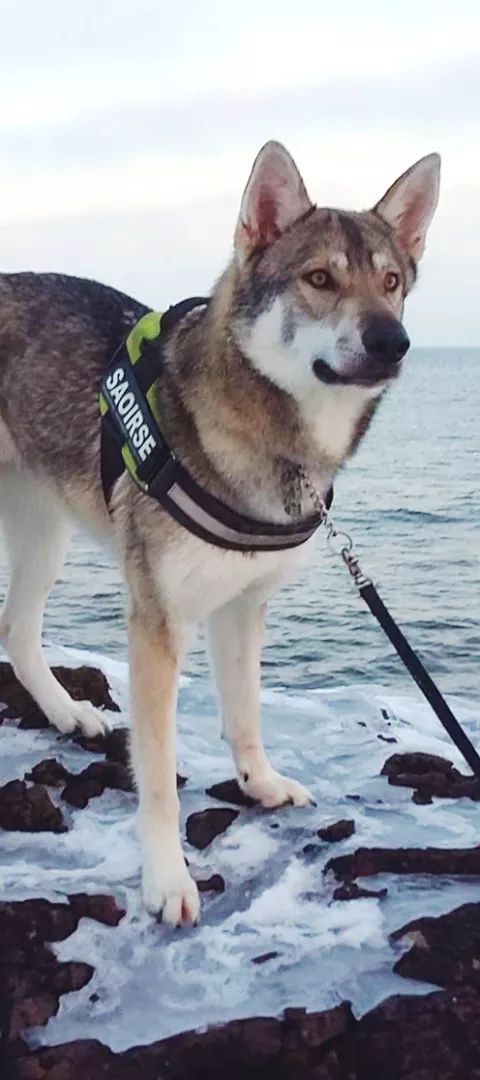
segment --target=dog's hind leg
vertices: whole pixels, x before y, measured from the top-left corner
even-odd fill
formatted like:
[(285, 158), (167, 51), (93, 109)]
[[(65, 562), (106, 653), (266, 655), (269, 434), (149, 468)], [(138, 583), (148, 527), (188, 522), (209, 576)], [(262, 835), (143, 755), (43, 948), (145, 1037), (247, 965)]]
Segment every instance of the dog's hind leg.
[(255, 590), (248, 590), (214, 613), (209, 620), (209, 634), (210, 656), (215, 675), (220, 702), (223, 734), (230, 744), (241, 787), (245, 793), (266, 807), (272, 808), (285, 804), (304, 806), (313, 802), (313, 797), (303, 785), (275, 771), (269, 761), (262, 742), (260, 722), (260, 665), (265, 606)]
[(10, 584), (0, 618), (0, 640), (9, 656), (17, 678), (29, 692), (52, 724), (63, 734), (77, 728), (90, 736), (101, 733), (105, 726), (100, 716), (90, 703), (73, 700), (53, 675), (44, 657), (41, 644), (42, 624), (46, 600), (61, 568), (71, 532), (69, 523), (56, 498), (35, 480), (21, 477), (16, 472), (8, 470), (0, 478), (0, 515), (3, 520), (5, 542), (11, 570)]

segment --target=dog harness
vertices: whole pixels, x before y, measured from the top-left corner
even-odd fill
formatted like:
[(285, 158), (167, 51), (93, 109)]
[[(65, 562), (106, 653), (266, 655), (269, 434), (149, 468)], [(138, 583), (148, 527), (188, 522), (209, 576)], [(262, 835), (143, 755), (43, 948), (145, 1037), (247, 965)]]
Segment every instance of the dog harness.
[[(172, 329), (190, 310), (208, 305), (206, 298), (191, 298), (169, 308), (165, 313), (149, 312), (139, 320), (115, 354), (112, 362), (102, 380), (99, 400), (101, 416), (101, 476), (104, 495), (108, 507), (115, 482), (126, 470), (143, 493), (154, 499), (180, 524), (196, 536), (218, 547), (245, 552), (282, 550), (299, 546), (312, 536), (321, 523), (321, 516), (317, 514), (300, 523), (290, 524), (277, 524), (258, 521), (238, 513), (200, 486), (178, 459), (163, 436), (160, 397), (156, 383), (162, 374), (165, 340)], [(331, 487), (325, 501), (329, 508), (334, 497)]]

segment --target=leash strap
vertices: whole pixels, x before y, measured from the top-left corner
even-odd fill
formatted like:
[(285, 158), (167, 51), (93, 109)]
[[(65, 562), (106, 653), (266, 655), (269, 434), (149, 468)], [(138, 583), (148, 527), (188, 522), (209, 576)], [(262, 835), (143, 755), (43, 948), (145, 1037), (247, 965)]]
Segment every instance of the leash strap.
[(337, 531), (328, 513), (328, 509), (324, 505), (323, 523), (327, 530), (327, 541), (332, 552), (342, 558), (358, 589), (360, 595), (392, 644), (400, 658), (457, 748), (460, 752), (476, 777), (480, 779), (480, 756), (447, 703), (445, 699), (380, 597), (373, 583), (361, 570), (358, 559), (354, 553), (352, 539), (347, 533)]
[[(153, 498), (180, 524), (196, 536), (220, 548), (247, 552), (262, 551), (267, 552), (293, 548), (306, 542), (321, 524), (321, 514), (317, 513), (300, 523), (277, 524), (255, 520), (237, 512), (200, 486), (171, 450), (162, 431), (161, 403), (156, 384), (162, 373), (165, 340), (169, 332), (190, 310), (208, 305), (208, 299), (197, 297), (180, 302), (163, 313), (149, 312), (140, 319), (117, 352), (102, 381), (99, 401), (101, 417), (101, 479), (106, 502), (109, 507), (114, 484), (126, 470), (140, 489)], [(331, 504), (333, 493), (332, 487), (324, 498), (327, 505)]]
[(476, 776), (480, 779), (480, 757), (434, 682), (381, 599), (372, 582), (359, 588), (360, 595), (386, 634), (406, 667), (449, 735)]

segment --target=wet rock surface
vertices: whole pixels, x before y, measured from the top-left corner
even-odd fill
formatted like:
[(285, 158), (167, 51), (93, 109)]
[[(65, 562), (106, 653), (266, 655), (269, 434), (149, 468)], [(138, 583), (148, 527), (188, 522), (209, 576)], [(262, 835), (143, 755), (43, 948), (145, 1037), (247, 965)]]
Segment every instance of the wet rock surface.
[(240, 787), (236, 779), (231, 779), (213, 785), (206, 790), (206, 794), (223, 802), (229, 802), (244, 808), (251, 808), (257, 805), (254, 800), (245, 794)]
[[(0, 712), (0, 723), (7, 718), (19, 719), (21, 729), (44, 728), (49, 726), (47, 719), (41, 710), (17, 679), (10, 664), (6, 662), (0, 662), (0, 701), (6, 705)], [(51, 670), (55, 676), (75, 700), (87, 700), (97, 707), (119, 712), (119, 707), (111, 697), (108, 681), (100, 669), (88, 666), (73, 668), (53, 666)]]
[(475, 988), (467, 986), (454, 991), (442, 991), (423, 996), (392, 996), (357, 1022), (347, 1002), (321, 1013), (307, 1013), (302, 1009), (287, 1009), (282, 1018), (255, 1018), (233, 1022), (201, 1033), (192, 1032), (116, 1054), (97, 1041), (85, 1040), (25, 1053), (25, 1047), (14, 1060), (4, 1062), (4, 1080), (184, 1080), (294, 1080), (473, 1080), (480, 1076), (480, 996)]
[(344, 1066), (351, 1066), (351, 1070), (338, 1073), (342, 1080), (436, 1080), (477, 1080), (480, 1075), (480, 998), (475, 988), (467, 987), (455, 992), (436, 992), (424, 997), (412, 996), (396, 996), (388, 999), (368, 1014), (358, 1023), (343, 1060)]
[(68, 781), (62, 793), (62, 798), (73, 807), (82, 808), (86, 806), (90, 798), (100, 796), (108, 788), (129, 792), (133, 790), (133, 782), (131, 772), (127, 766), (114, 761), (105, 761), (103, 762), (93, 762), (78, 774), (70, 774)]
[(380, 873), (405, 874), (480, 875), (480, 847), (461, 849), (437, 848), (401, 848), (397, 849), (379, 848), (359, 848), (353, 853), (332, 858), (326, 865), (325, 872), (332, 871), (338, 880), (350, 881), (357, 877), (371, 876)]
[(129, 761), (129, 729), (126, 727), (119, 727), (110, 732), (92, 737), (84, 735), (80, 733), (75, 733), (72, 740), (83, 749), (89, 752), (104, 754), (108, 760), (116, 761), (120, 764), (128, 765)]
[(71, 775), (68, 769), (60, 762), (53, 758), (43, 760), (33, 767), (31, 771), (25, 775), (25, 779), (48, 786), (58, 786), (64, 783), (69, 779)]
[[(116, 1055), (98, 1042), (86, 1041), (38, 1051), (16, 1062), (16, 1080), (126, 1080), (201, 1080), (240, 1080), (247, 1077), (269, 1080), (303, 1076), (322, 1077), (322, 1073), (312, 1072), (313, 1066), (326, 1057), (329, 1048), (354, 1023), (349, 1005), (343, 1004), (323, 1013), (307, 1014), (303, 1009), (287, 1009), (282, 1019), (260, 1018), (237, 1021), (200, 1033), (190, 1032), (144, 1047), (135, 1048)], [(325, 1077), (336, 1075), (326, 1072)]]
[(347, 839), (355, 833), (355, 822), (351, 819), (342, 819), (332, 824), (318, 829), (317, 834), (322, 840), (329, 843), (338, 842), (342, 840)]
[(394, 969), (400, 975), (446, 987), (469, 984), (480, 991), (480, 904), (472, 903), (462, 906), (447, 914), (437, 917), (424, 917), (412, 921), (392, 934), (392, 940), (413, 945), (396, 963)]
[(188, 817), (186, 824), (186, 834), (188, 842), (199, 850), (203, 850), (218, 836), (225, 832), (228, 828), (239, 815), (239, 811), (223, 808), (211, 808), (192, 814)]
[(24, 781), (14, 780), (0, 788), (0, 827), (8, 830), (33, 832), (48, 831), (59, 833), (66, 831), (66, 827), (60, 810), (55, 807), (48, 793), (44, 787), (38, 784), (29, 785)]
[(333, 893), (333, 899), (345, 901), (364, 898), (376, 898), (381, 899), (385, 898), (388, 894), (387, 888), (383, 888), (379, 890), (374, 890), (362, 887), (355, 882), (347, 882), (342, 885), (337, 887)]
[[(83, 808), (88, 805), (90, 799), (102, 795), (106, 789), (120, 790), (126, 792), (134, 791), (133, 775), (129, 766), (116, 760), (108, 760), (101, 762), (93, 762), (79, 773), (72, 773), (60, 762), (53, 758), (39, 762), (26, 776), (26, 779), (49, 786), (57, 787), (65, 785), (61, 794), (62, 799), (75, 808)], [(177, 788), (183, 787), (187, 779), (177, 774)]]
[(382, 774), (387, 776), (390, 785), (414, 788), (414, 801), (421, 805), (431, 802), (433, 797), (452, 798), (466, 797), (476, 801), (480, 801), (480, 781), (476, 777), (463, 775), (454, 766), (452, 762), (439, 756), (423, 753), (393, 754), (385, 763), (382, 769)]
[(262, 965), (267, 962), (273, 959), (278, 958), (280, 954), (276, 951), (270, 951), (252, 958), (252, 963), (256, 965)]
[(213, 892), (221, 894), (225, 891), (225, 881), (221, 874), (212, 874), (209, 878), (197, 880), (196, 884), (200, 892)]
[(60, 995), (83, 988), (93, 976), (93, 968), (87, 963), (77, 961), (59, 962), (47, 943), (63, 940), (72, 934), (82, 917), (92, 918), (111, 926), (116, 926), (124, 914), (111, 896), (78, 894), (69, 898), (69, 903), (52, 903), (43, 899), (9, 902), (0, 902), (0, 1060), (22, 1051), (23, 1045), (19, 1038), (27, 1028), (45, 1024), (57, 1012)]
[(61, 763), (54, 759), (46, 759), (33, 768), (26, 778), (54, 787), (64, 786), (61, 795), (62, 799), (75, 808), (84, 808), (88, 803), (90, 798), (98, 797), (108, 788), (128, 792), (132, 791), (134, 786), (131, 771), (126, 765), (113, 761), (93, 762), (80, 772), (76, 774), (71, 772)]

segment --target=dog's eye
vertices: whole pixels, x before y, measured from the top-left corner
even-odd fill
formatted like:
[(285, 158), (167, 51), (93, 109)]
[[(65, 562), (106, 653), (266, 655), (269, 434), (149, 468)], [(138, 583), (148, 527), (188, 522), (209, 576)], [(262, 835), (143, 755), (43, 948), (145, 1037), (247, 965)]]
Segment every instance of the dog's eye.
[(384, 282), (384, 287), (386, 292), (394, 292), (398, 288), (400, 283), (400, 279), (399, 274), (393, 272), (389, 272), (385, 275)]
[(317, 269), (308, 273), (304, 276), (304, 280), (314, 288), (319, 290), (332, 289), (336, 286), (333, 279), (327, 270), (323, 269)]

